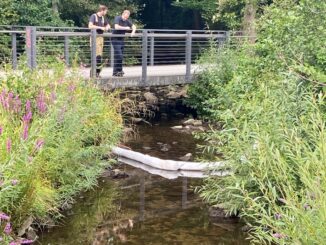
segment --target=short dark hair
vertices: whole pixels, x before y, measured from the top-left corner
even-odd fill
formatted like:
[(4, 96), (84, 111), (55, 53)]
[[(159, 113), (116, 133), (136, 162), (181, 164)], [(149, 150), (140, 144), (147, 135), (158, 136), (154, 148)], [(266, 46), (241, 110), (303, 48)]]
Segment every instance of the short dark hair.
[(108, 10), (108, 7), (104, 5), (99, 5), (98, 12), (104, 11)]

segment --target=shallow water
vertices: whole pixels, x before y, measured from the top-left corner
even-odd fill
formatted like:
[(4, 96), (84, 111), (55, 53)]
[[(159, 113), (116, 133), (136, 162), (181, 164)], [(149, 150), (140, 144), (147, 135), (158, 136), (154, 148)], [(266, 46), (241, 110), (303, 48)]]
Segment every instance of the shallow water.
[[(99, 187), (80, 196), (71, 210), (67, 211), (67, 217), (63, 220), (61, 225), (41, 234), (40, 244), (63, 245), (91, 244), (95, 245), (124, 244), (144, 245), (151, 244), (173, 244), (177, 245), (200, 244), (208, 245), (213, 244), (230, 245), (236, 244), (241, 245), (248, 244), (245, 240), (245, 234), (241, 232), (241, 224), (231, 220), (209, 218), (208, 208), (193, 191), (194, 187), (200, 185), (201, 180), (181, 178), (174, 180), (168, 180), (158, 176), (154, 176), (140, 170), (125, 166), (119, 167), (130, 176), (125, 179), (115, 180), (111, 178), (101, 178)], [(169, 126), (174, 126), (177, 121), (167, 121), (153, 127), (145, 126), (139, 126), (140, 137), (129, 142), (129, 146), (136, 150), (162, 158), (177, 159), (189, 152), (196, 153), (196, 142), (191, 135), (180, 134), (171, 130)], [(163, 145), (159, 143), (174, 145), (168, 152), (161, 151)]]
[(182, 157), (188, 153), (192, 153), (195, 157), (199, 154), (197, 146), (201, 141), (197, 140), (193, 137), (191, 133), (186, 133), (171, 129), (174, 126), (181, 125), (180, 119), (170, 119), (168, 120), (161, 120), (158, 122), (154, 122), (151, 126), (146, 124), (142, 124), (137, 126), (137, 136), (130, 140), (127, 144), (129, 146), (135, 151), (139, 152), (164, 159), (177, 160)]

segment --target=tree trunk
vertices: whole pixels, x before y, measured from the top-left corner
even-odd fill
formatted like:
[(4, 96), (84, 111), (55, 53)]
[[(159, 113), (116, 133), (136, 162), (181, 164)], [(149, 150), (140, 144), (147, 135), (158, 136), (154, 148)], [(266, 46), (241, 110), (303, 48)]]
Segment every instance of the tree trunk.
[(256, 35), (255, 20), (257, 8), (257, 1), (255, 0), (247, 0), (244, 12), (243, 26), (244, 34), (247, 36), (250, 43), (255, 43)]
[(59, 0), (52, 0), (52, 8), (54, 13), (59, 14), (58, 6), (59, 4)]

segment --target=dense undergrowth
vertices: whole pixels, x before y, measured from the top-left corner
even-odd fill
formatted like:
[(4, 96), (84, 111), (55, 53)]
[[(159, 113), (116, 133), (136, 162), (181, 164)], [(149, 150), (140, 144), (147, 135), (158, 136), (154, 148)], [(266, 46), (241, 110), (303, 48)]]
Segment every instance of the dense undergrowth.
[(206, 149), (212, 152), (223, 154), (232, 173), (228, 178), (208, 178), (200, 191), (202, 197), (212, 204), (220, 204), (230, 213), (240, 215), (251, 227), (250, 237), (252, 242), (258, 244), (324, 244), (326, 239), (326, 131), (325, 127), (326, 111), (325, 99), (326, 71), (326, 37), (325, 2), (315, 0), (279, 1), (266, 8), (263, 16), (258, 22), (258, 33), (257, 42), (253, 45), (232, 45), (222, 50), (212, 48), (201, 61), (205, 70), (190, 90), (189, 104), (196, 108), (202, 116), (216, 122), (221, 122), (223, 126), (222, 130), (209, 132), (204, 136), (207, 142)]
[(7, 77), (2, 79), (0, 86), (0, 238), (5, 245), (14, 240), (12, 229), (17, 230), (30, 217), (39, 222), (46, 222), (49, 216), (59, 216), (59, 207), (72, 201), (75, 194), (82, 190), (89, 189), (97, 183), (97, 178), (111, 162), (102, 160), (109, 151), (110, 147), (116, 143), (120, 137), (122, 121), (119, 111), (120, 104), (114, 94), (104, 96), (94, 85), (88, 84), (75, 73), (67, 74), (63, 65), (57, 64), (47, 69), (41, 69), (34, 72), (26, 70), (20, 74), (13, 72), (9, 72)]

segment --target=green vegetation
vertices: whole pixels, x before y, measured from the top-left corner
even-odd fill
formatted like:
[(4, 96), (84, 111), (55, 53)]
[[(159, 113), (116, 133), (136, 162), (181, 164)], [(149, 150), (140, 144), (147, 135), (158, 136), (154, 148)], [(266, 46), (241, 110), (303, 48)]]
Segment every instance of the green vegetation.
[(215, 130), (205, 135), (207, 143), (206, 149), (211, 152), (218, 153), (222, 152), (232, 173), (228, 178), (208, 178), (200, 191), (202, 197), (212, 204), (220, 204), (230, 213), (240, 215), (251, 227), (250, 239), (254, 244), (325, 244), (326, 184), (326, 133), (325, 129), (326, 109), (325, 101), (326, 71), (326, 35), (325, 31), (326, 21), (324, 17), (326, 6), (325, 1), (311, 0), (292, 1), (288, 0), (276, 0), (273, 4), (265, 8), (264, 13), (258, 21), (257, 40), (255, 44), (239, 45), (230, 45), (228, 49), (218, 50), (213, 47), (201, 61), (205, 70), (200, 76), (197, 83), (191, 87), (189, 103), (199, 111), (203, 117), (222, 124), (223, 128), (219, 131)]
[[(47, 66), (48, 69), (41, 69), (34, 72), (26, 70), (20, 75), (13, 72), (9, 72), (6, 78), (2, 79), (0, 86), (0, 212), (3, 218), (0, 217), (0, 236), (7, 241), (13, 240), (10, 229), (4, 230), (4, 226), (12, 226), (17, 230), (25, 220), (30, 217), (41, 222), (47, 219), (48, 215), (55, 216), (59, 215), (59, 208), (64, 204), (72, 202), (73, 196), (82, 190), (89, 189), (97, 183), (97, 178), (110, 163), (102, 158), (108, 154), (112, 145), (116, 144), (120, 137), (122, 121), (119, 111), (119, 103), (114, 94), (104, 96), (93, 84), (88, 84), (74, 72), (67, 74), (63, 64)], [(10, 215), (10, 222), (4, 213)]]

